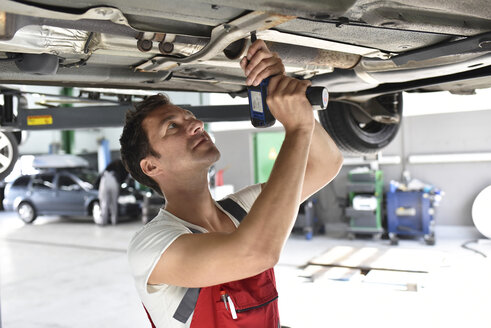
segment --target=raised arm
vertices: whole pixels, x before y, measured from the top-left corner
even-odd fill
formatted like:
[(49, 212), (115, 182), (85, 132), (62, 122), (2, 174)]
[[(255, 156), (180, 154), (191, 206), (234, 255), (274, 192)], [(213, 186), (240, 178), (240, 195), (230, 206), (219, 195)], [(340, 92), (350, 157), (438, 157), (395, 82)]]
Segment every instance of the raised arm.
[[(319, 190), (333, 180), (338, 173), (342, 165), (343, 159), (342, 155), (336, 145), (320, 123), (316, 121), (308, 158), (307, 170), (305, 176), (301, 197), (303, 201)], [(247, 59), (242, 60), (241, 65), (247, 76), (247, 85), (257, 85), (265, 78), (273, 74), (283, 74), (285, 70), (283, 65), (275, 53), (270, 53), (265, 44), (260, 39), (248, 49)]]
[(343, 156), (334, 142), (319, 122), (316, 119), (312, 141), (310, 147), (306, 173), (302, 193), (302, 202), (333, 180), (340, 171), (343, 161)]

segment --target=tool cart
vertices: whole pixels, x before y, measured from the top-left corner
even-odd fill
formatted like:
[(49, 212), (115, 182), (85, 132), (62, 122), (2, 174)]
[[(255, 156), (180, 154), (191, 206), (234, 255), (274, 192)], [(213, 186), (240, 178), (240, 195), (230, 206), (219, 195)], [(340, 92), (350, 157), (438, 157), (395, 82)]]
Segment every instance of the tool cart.
[(392, 245), (397, 245), (399, 240), (398, 236), (402, 235), (406, 236), (423, 237), (426, 245), (435, 245), (435, 209), (442, 197), (442, 192), (439, 190), (430, 186), (426, 186), (420, 190), (402, 190), (397, 188), (395, 184), (391, 181), (390, 189), (386, 196), (387, 202), (387, 225), (389, 237)]
[(317, 198), (314, 194), (306, 200), (300, 205), (298, 214), (293, 229), (295, 231), (301, 231), (304, 235), (307, 240), (311, 240), (314, 234), (319, 233), (323, 233), (324, 226), (315, 215), (315, 203), (317, 202)]
[(374, 170), (367, 168), (358, 168), (348, 172), (348, 187), (349, 205), (345, 210), (345, 217), (349, 219), (348, 238), (353, 240), (357, 234), (372, 235), (374, 239), (380, 239), (384, 231), (382, 225), (382, 211), (383, 189), (383, 174), (381, 170)]

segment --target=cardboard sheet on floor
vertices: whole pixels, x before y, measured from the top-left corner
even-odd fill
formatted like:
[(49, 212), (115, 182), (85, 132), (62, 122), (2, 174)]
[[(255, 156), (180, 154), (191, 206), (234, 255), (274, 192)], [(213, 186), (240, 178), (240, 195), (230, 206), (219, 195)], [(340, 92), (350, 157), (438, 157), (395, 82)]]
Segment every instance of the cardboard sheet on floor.
[(367, 283), (377, 285), (381, 285), (405, 291), (418, 291), (426, 286), (426, 282), (428, 278), (428, 273), (404, 272), (400, 271), (378, 270), (372, 270), (363, 278), (363, 283)]
[(421, 250), (419, 249), (409, 249), (389, 247), (376, 247), (372, 246), (368, 247), (346, 246), (337, 246), (330, 249), (321, 255), (312, 259), (309, 264), (314, 265), (331, 266), (353, 268), (365, 270), (377, 269), (384, 270), (393, 270), (415, 272), (429, 272), (434, 268), (441, 267), (445, 262), (445, 253), (428, 249)]
[(298, 276), (310, 279), (312, 282), (326, 279), (330, 280), (343, 281), (358, 281), (362, 279), (361, 270), (357, 269), (348, 268), (340, 267), (329, 267), (317, 265), (307, 265)]

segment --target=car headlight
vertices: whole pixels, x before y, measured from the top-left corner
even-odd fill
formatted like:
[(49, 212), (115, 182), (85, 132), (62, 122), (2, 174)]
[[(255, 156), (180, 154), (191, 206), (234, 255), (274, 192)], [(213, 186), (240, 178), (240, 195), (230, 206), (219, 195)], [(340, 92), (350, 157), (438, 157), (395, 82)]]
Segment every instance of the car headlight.
[(125, 195), (123, 196), (119, 196), (118, 199), (118, 203), (123, 204), (136, 203), (137, 201), (135, 196), (133, 195)]

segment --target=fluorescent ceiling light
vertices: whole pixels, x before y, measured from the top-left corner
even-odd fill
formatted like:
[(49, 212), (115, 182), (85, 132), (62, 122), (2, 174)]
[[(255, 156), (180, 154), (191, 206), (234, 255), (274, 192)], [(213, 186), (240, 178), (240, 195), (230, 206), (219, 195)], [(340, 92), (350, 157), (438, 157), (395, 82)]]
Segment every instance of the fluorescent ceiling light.
[(444, 163), (452, 163), (475, 162), (486, 162), (491, 161), (491, 153), (463, 153), (459, 154), (446, 154), (424, 155), (412, 155), (408, 157), (408, 162), (411, 164), (421, 164)]
[(345, 157), (343, 161), (343, 165), (362, 165), (369, 164), (372, 162), (376, 162), (382, 165), (399, 164), (401, 163), (401, 157), (396, 155), (390, 155), (386, 156), (382, 156), (378, 159), (371, 160), (363, 158), (364, 157)]

